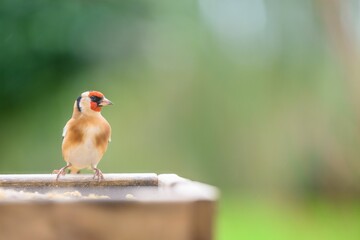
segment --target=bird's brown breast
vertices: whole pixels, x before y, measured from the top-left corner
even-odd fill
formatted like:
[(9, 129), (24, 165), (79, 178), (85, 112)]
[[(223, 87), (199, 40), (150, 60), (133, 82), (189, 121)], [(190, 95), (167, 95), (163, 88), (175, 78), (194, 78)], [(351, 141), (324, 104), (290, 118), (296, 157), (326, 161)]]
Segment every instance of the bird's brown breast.
[[(110, 126), (104, 118), (89, 118), (85, 117), (83, 118), (71, 119), (67, 125), (67, 129), (63, 144), (63, 151), (65, 150), (83, 143), (86, 139), (84, 138), (90, 137), (93, 139), (94, 145), (102, 154), (106, 151), (109, 139), (110, 139), (111, 130)], [(92, 131), (96, 128), (96, 132)], [(93, 135), (88, 133), (93, 133)]]
[(84, 134), (84, 129), (81, 128), (81, 126), (76, 125), (72, 125), (68, 130), (67, 141), (68, 142), (73, 145), (75, 145), (79, 144), (83, 142)]
[(95, 141), (95, 145), (98, 150), (99, 148), (99, 150), (102, 154), (106, 151), (110, 136), (110, 128), (104, 127), (103, 131), (101, 131), (97, 136), (96, 134)]

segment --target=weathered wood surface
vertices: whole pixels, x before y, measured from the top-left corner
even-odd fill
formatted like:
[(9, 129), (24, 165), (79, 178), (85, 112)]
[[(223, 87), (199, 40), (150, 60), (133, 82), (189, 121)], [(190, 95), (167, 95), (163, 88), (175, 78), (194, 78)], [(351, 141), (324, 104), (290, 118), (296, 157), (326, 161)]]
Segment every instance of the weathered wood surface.
[(158, 179), (157, 174), (153, 173), (135, 173), (133, 174), (104, 174), (104, 180), (98, 182), (97, 180), (93, 179), (93, 175), (89, 174), (66, 174), (65, 176), (61, 176), (57, 182), (56, 179), (56, 174), (0, 174), (0, 187), (40, 187), (44, 186), (65, 187), (84, 187), (107, 186), (158, 186)]
[(215, 201), (218, 199), (219, 195), (217, 188), (209, 185), (183, 178), (175, 174), (159, 174), (158, 177), (158, 185), (160, 190), (165, 194), (171, 196), (175, 196), (173, 195), (179, 196), (181, 200), (185, 201), (186, 200), (193, 201), (200, 200)]
[(194, 212), (193, 205), (186, 203), (153, 203), (125, 202), (118, 204), (111, 202), (105, 204), (101, 202), (74, 202), (58, 204), (53, 204), (49, 202), (38, 204), (29, 203), (17, 204), (16, 203), (4, 205), (0, 204), (0, 239), (9, 240), (17, 240), (21, 239), (32, 240), (114, 240), (118, 239), (141, 240), (194, 240), (211, 239), (209, 238), (193, 238), (193, 223), (192, 219)]
[(92, 175), (67, 175), (55, 181), (56, 175), (0, 175), (0, 188), (23, 187), (35, 188), (67, 187), (71, 186), (82, 187), (110, 186), (114, 188), (126, 186), (140, 186), (135, 188), (146, 192), (147, 187), (154, 186), (156, 190), (146, 194), (144, 199), (103, 201), (99, 200), (89, 201), (0, 201), (0, 240), (24, 239), (31, 240), (59, 240), (63, 239), (92, 240), (132, 239), (137, 240), (212, 240), (214, 235), (214, 225), (216, 213), (216, 203), (218, 196), (217, 189), (208, 185), (182, 178), (174, 174), (163, 174), (159, 175), (151, 173), (149, 174), (105, 174), (105, 180), (100, 183), (92, 179)]
[(214, 234), (216, 211), (216, 203), (219, 196), (219, 191), (215, 187), (205, 184), (180, 177), (175, 174), (160, 174), (158, 177), (158, 185), (162, 193), (171, 196), (170, 199), (174, 199), (174, 197), (181, 201), (188, 201), (190, 206), (192, 207), (192, 215), (187, 221), (191, 222), (191, 231), (189, 240), (208, 240), (213, 239)]

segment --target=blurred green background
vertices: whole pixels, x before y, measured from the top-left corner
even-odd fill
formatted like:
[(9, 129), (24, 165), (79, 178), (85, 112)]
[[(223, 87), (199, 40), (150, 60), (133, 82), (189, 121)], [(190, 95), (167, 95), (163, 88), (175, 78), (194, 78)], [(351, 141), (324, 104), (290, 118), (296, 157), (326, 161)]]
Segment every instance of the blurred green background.
[(141, 172), (176, 173), (184, 177), (208, 183), (219, 187), (222, 193), (219, 209), (216, 233), (217, 239), (327, 239), (360, 239), (360, 83), (359, 65), (360, 27), (360, 2), (350, 0), (302, 0), (254, 0), (142, 1), (91, 1), (1, 0), (0, 8), (0, 95), (3, 100), (0, 122), (0, 173), (48, 173), (65, 165), (61, 156), (61, 131), (71, 114), (74, 101), (84, 90), (99, 90), (116, 104), (102, 111), (113, 127), (112, 141), (105, 156), (99, 166), (104, 172)]

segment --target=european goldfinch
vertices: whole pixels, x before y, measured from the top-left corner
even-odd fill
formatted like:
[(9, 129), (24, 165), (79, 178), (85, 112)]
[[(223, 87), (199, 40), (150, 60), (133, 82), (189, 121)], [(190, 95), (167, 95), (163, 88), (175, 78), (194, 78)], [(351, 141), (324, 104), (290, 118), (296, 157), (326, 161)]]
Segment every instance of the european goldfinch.
[(101, 92), (95, 91), (86, 91), (78, 97), (74, 104), (72, 117), (66, 124), (63, 130), (62, 154), (64, 159), (67, 164), (62, 168), (53, 172), (57, 174), (56, 181), (61, 175), (65, 175), (67, 169), (70, 169), (70, 173), (78, 173), (81, 169), (88, 168), (94, 170), (94, 179), (97, 178), (99, 182), (104, 178), (102, 172), (97, 167), (98, 164), (106, 150), (109, 142), (111, 141), (111, 128), (106, 119), (102, 116), (101, 111), (103, 106), (112, 105), (112, 102), (106, 98)]

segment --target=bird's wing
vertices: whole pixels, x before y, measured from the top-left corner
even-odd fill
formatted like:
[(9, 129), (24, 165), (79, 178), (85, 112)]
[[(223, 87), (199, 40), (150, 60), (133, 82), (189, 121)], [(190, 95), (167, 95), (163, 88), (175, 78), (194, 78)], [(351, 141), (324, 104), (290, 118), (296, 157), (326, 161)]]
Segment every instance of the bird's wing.
[(64, 126), (62, 134), (62, 138), (63, 140), (65, 136), (67, 131), (67, 125), (65, 125), (65, 128)]
[(109, 124), (109, 137), (108, 141), (110, 144), (111, 140), (111, 136), (112, 134), (111, 127)]
[(62, 136), (63, 140), (64, 138), (65, 137), (67, 132), (68, 126), (71, 120), (69, 120), (66, 124), (63, 129)]
[(71, 128), (71, 126), (75, 124), (75, 120), (74, 118), (70, 118), (67, 122), (63, 129), (62, 136), (63, 140), (64, 139), (66, 135), (69, 128)]

